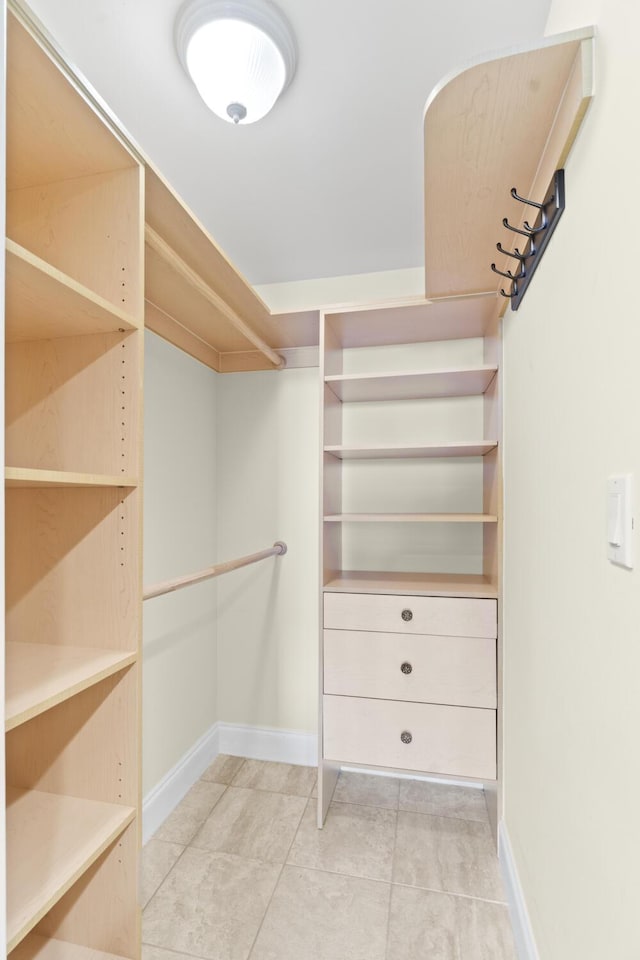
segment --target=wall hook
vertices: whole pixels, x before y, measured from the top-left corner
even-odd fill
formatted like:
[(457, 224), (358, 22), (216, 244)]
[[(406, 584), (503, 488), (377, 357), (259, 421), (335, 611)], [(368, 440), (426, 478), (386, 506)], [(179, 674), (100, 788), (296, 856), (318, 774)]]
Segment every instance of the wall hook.
[(519, 275), (515, 276), (508, 270), (505, 272), (498, 270), (495, 263), (491, 263), (491, 268), (493, 272), (512, 281), (516, 281), (524, 278), (524, 270), (522, 269)]
[(533, 237), (534, 232), (528, 225), (526, 222), (524, 223), (525, 229), (523, 230), (515, 227), (510, 224), (507, 217), (504, 217), (502, 221), (504, 227), (515, 233), (522, 235), (528, 238)]
[(544, 209), (545, 204), (538, 203), (522, 197), (518, 195), (516, 187), (512, 187), (510, 192), (512, 197), (522, 203), (533, 206), (540, 210)]
[(495, 263), (490, 265), (493, 272), (511, 281), (511, 292), (507, 293), (504, 288), (500, 288), (500, 294), (510, 300), (512, 310), (517, 310), (565, 207), (565, 195), (564, 172), (561, 168), (555, 172), (543, 203), (539, 203), (520, 196), (515, 187), (511, 188), (511, 198), (533, 207), (538, 211), (532, 227), (526, 219), (521, 228), (512, 226), (506, 216), (502, 220), (503, 227), (526, 238), (523, 253), (517, 248), (506, 250), (499, 241), (495, 247), (500, 253), (519, 261), (519, 273), (498, 270)]
[(512, 252), (505, 250), (502, 246), (500, 241), (496, 245), (497, 250), (501, 253), (523, 262), (527, 257), (519, 252), (518, 248), (514, 248), (514, 251)]

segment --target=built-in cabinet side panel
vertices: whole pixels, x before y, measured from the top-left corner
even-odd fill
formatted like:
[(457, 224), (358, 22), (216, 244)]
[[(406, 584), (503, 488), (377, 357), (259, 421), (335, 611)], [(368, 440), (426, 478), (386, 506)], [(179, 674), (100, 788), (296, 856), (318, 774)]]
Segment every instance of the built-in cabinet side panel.
[(343, 365), (343, 352), (339, 339), (332, 326), (330, 317), (321, 312), (319, 335), (319, 373), (321, 396), (319, 440), (320, 488), (319, 515), (320, 534), (319, 633), (318, 649), (319, 653), (318, 684), (318, 733), (317, 826), (322, 828), (335, 788), (340, 769), (339, 765), (325, 762), (324, 756), (323, 701), (323, 664), (324, 658), (323, 635), (323, 586), (337, 575), (342, 565), (342, 534), (341, 525), (324, 524), (323, 518), (329, 509), (342, 508), (341, 462), (323, 452), (328, 437), (335, 438), (331, 442), (342, 442), (342, 404), (324, 383), (325, 375), (342, 373)]
[(496, 655), (497, 720), (496, 725), (496, 778), (494, 782), (487, 782), (485, 789), (488, 811), (496, 843), (498, 823), (502, 815), (502, 677), (502, 547), (503, 537), (502, 518), (503, 514), (502, 457), (502, 322), (500, 305), (496, 303), (496, 309), (484, 341), (484, 362), (497, 366), (497, 373), (484, 395), (484, 435), (498, 441), (498, 447), (483, 459), (483, 510), (492, 510), (499, 520), (495, 525), (485, 525), (483, 532), (483, 573), (496, 585), (498, 601), (498, 621)]
[[(7, 887), (6, 868), (6, 816), (1, 816), (0, 821), (0, 945), (6, 943), (6, 891)], [(0, 105), (4, 105), (6, 101), (6, 0), (0, 0)], [(4, 184), (6, 171), (6, 110), (0, 109), (0, 183)], [(0, 257), (0, 314), (3, 318), (4, 329), (5, 280), (5, 259)], [(4, 626), (0, 624), (0, 634), (2, 638), (0, 658), (0, 691), (5, 689), (4, 641), (5, 635)], [(0, 552), (0, 609), (4, 609), (5, 550)], [(0, 796), (5, 797), (5, 782), (4, 741), (0, 741)], [(5, 236), (5, 189), (0, 187), (0, 238)], [(4, 334), (0, 340), (0, 383), (4, 384)], [(0, 390), (0, 423), (4, 422), (4, 385)], [(0, 696), (0, 723), (4, 729), (5, 716), (4, 699)], [(0, 463), (4, 463), (4, 436), (0, 430)], [(0, 493), (0, 517), (4, 517), (4, 489)]]

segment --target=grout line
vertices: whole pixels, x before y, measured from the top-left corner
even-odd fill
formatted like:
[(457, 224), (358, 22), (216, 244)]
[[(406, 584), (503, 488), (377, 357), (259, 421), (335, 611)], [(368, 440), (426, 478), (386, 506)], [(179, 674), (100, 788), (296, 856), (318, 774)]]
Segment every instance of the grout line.
[[(247, 960), (250, 960), (252, 954), (256, 943), (263, 926), (266, 917), (276, 892), (290, 853), (292, 847), (295, 841), (307, 808), (311, 800), (309, 796), (302, 811), (291, 841), (286, 852), (283, 862), (271, 895), (264, 911), (262, 919), (259, 925), (247, 956)], [(312, 787), (309, 792), (311, 793)]]
[(505, 900), (498, 900), (491, 898), (478, 896), (430, 887), (424, 887), (402, 882), (393, 881), (393, 886), (404, 887), (411, 889), (422, 890), (428, 892), (448, 896), (452, 896), (464, 899), (485, 902), (507, 907), (509, 906)]
[(390, 933), (391, 907), (393, 896), (393, 878), (396, 855), (398, 830), (400, 807), (399, 809), (400, 797), (400, 784), (398, 784), (398, 806), (396, 809), (396, 816), (391, 866), (391, 879), (389, 897), (389, 903), (387, 917), (387, 925), (385, 943), (385, 959), (388, 955), (390, 944)]

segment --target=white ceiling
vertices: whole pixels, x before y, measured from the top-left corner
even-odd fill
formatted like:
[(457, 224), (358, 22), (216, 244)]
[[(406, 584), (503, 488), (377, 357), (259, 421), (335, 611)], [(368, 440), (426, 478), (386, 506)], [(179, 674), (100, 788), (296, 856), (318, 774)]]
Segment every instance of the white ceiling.
[(422, 114), (427, 95), (443, 76), (472, 58), (515, 44), (537, 42), (542, 36), (551, 0), (277, 0), (296, 33), (300, 61), (292, 84), (264, 121), (238, 128), (216, 118), (206, 109), (179, 63), (173, 41), (173, 22), (181, 0), (31, 0), (30, 6), (74, 64), (103, 97), (133, 137), (213, 235), (219, 245), (252, 283), (256, 284), (423, 266), (422, 161)]

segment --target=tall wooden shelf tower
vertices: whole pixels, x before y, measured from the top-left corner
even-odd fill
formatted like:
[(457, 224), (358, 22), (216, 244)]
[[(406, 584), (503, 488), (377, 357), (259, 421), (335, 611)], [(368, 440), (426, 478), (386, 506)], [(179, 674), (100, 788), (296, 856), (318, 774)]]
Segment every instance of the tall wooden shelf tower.
[(140, 803), (139, 706), (141, 599), (141, 398), (143, 346), (143, 167), (114, 132), (101, 120), (79, 90), (13, 14), (8, 15), (6, 299), (6, 627), (7, 885), (7, 950), (12, 960), (71, 960), (139, 956), (137, 872)]

